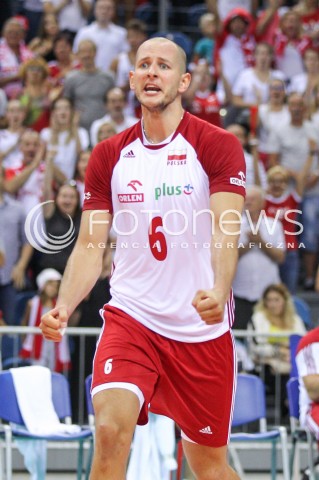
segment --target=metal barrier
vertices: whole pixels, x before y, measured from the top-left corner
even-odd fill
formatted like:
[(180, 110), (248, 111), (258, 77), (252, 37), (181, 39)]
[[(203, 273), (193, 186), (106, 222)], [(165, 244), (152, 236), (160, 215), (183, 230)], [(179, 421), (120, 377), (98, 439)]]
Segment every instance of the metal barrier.
[[(73, 342), (77, 341), (77, 355), (75, 356), (73, 351), (73, 359), (74, 369), (73, 373), (65, 371), (64, 373), (70, 380), (73, 404), (75, 412), (74, 419), (80, 423), (87, 423), (85, 400), (85, 387), (84, 383), (86, 375), (91, 371), (91, 366), (93, 358), (87, 358), (87, 347), (88, 339), (94, 337), (97, 339), (100, 333), (100, 328), (80, 327), (67, 327), (66, 334), (70, 338), (71, 350)], [(21, 337), (29, 333), (39, 334), (39, 328), (35, 327), (7, 326), (0, 327), (0, 350), (3, 338), (10, 338), (12, 343), (12, 357), (9, 366), (0, 364), (0, 369), (18, 366), (22, 363), (19, 357), (19, 352), (21, 344)], [(287, 393), (281, 391), (281, 377), (280, 373), (275, 373), (274, 411), (272, 416), (274, 424), (281, 424), (280, 402), (281, 395)], [(233, 332), (236, 339), (243, 340), (247, 347), (248, 354), (250, 352), (250, 346), (257, 333), (251, 330), (234, 330)], [(287, 331), (283, 333), (272, 333), (271, 338), (285, 338), (294, 332)], [(263, 379), (264, 373), (262, 365), (258, 365), (257, 370)], [(268, 337), (268, 334), (262, 334), (258, 333), (258, 337)], [(74, 378), (74, 371), (78, 372), (77, 378)], [(3, 351), (0, 357), (0, 363), (2, 358)]]

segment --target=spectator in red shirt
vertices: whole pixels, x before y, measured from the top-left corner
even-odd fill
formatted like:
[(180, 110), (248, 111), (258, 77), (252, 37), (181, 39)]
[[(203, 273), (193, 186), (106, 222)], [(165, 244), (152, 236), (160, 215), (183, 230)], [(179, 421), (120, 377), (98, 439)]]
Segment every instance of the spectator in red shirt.
[(298, 222), (299, 217), (301, 201), (307, 178), (312, 165), (313, 158), (310, 154), (302, 170), (295, 175), (295, 188), (291, 190), (288, 186), (289, 182), (289, 172), (283, 167), (279, 165), (270, 168), (267, 173), (268, 187), (268, 191), (266, 196), (265, 211), (268, 216), (281, 220), (284, 230), (286, 245), (286, 257), (283, 263), (279, 266), (281, 280), (288, 288), (291, 293), (295, 295), (297, 288), (299, 275), (300, 263), (299, 248), (303, 247), (299, 240), (299, 236), (302, 232), (302, 224)]

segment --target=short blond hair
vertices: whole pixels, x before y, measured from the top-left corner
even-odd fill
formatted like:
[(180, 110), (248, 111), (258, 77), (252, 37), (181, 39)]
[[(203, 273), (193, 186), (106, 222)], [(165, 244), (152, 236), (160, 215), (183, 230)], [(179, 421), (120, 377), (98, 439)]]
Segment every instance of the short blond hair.
[(283, 167), (279, 165), (278, 165), (271, 167), (267, 172), (267, 180), (270, 181), (274, 176), (279, 174), (285, 178), (285, 180), (288, 180), (289, 178), (288, 171)]

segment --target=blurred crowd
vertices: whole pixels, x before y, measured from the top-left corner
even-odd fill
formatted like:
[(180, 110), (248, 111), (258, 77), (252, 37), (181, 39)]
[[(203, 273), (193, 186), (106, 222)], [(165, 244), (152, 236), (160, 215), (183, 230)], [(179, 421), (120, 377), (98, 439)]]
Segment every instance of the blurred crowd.
[[(22, 323), (36, 325), (43, 310), (54, 305), (59, 282), (79, 230), (81, 207), (84, 196), (84, 179), (91, 152), (95, 145), (133, 125), (140, 120), (140, 107), (129, 85), (129, 71), (133, 69), (137, 48), (149, 37), (160, 33), (152, 26), (159, 16), (158, 2), (99, 0), (17, 0), (13, 2), (4, 1), (1, 10), (2, 35), (0, 41), (0, 305), (2, 323), (17, 324), (15, 305), (19, 291), (37, 291), (37, 299), (28, 303)], [(233, 287), (236, 304), (235, 328), (246, 329), (251, 321), (254, 328), (266, 328), (261, 316), (276, 319), (270, 331), (295, 328), (283, 310), (266, 314), (263, 310), (270, 294), (286, 299), (301, 290), (319, 290), (318, 262), (319, 244), (319, 2), (315, 0), (286, 1), (282, 0), (208, 0), (204, 3), (171, 1), (167, 12), (170, 29), (163, 33), (185, 49), (193, 81), (183, 99), (185, 109), (205, 120), (233, 133), (243, 145), (247, 171), (238, 173), (241, 180), (246, 182), (247, 194), (240, 241), (238, 269)], [(109, 299), (108, 282), (112, 253), (105, 247), (105, 267), (95, 288), (73, 316), (72, 325), (100, 326), (98, 308)], [(52, 366), (52, 355), (58, 355), (37, 344), (38, 357), (49, 355)], [(35, 347), (30, 339), (24, 346), (24, 357)], [(29, 236), (34, 234), (42, 247), (36, 249)], [(60, 250), (53, 239), (68, 238)], [(305, 327), (297, 320), (296, 332), (302, 333)], [(69, 364), (69, 355), (65, 353), (64, 367)], [(74, 229), (69, 236), (70, 218)]]

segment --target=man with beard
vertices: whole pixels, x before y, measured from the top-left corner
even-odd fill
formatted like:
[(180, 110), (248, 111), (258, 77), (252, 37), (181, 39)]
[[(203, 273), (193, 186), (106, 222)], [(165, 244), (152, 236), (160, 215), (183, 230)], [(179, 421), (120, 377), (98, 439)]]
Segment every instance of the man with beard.
[(182, 108), (181, 97), (190, 84), (190, 74), (186, 72), (186, 56), (184, 51), (172, 41), (158, 37), (143, 43), (138, 50), (134, 72), (130, 72), (130, 86), (143, 107), (141, 122), (95, 146), (87, 169), (85, 195), (79, 238), (67, 266), (56, 307), (42, 317), (41, 329), (45, 338), (60, 342), (70, 315), (96, 282), (102, 267), (103, 250), (97, 247), (107, 238), (112, 221), (117, 240), (111, 280), (111, 299), (100, 312), (105, 322), (99, 341), (93, 367), (92, 393), (96, 422), (96, 441), (91, 480), (124, 479), (135, 425), (148, 423), (148, 410), (171, 418), (181, 427), (184, 452), (196, 478), (235, 480), (240, 479), (227, 463), (227, 449), (235, 387), (235, 357), (231, 329), (233, 318), (233, 304), (231, 285), (237, 262), (237, 248), (240, 213), (243, 208), (245, 163), (241, 146), (233, 135), (192, 116)]

